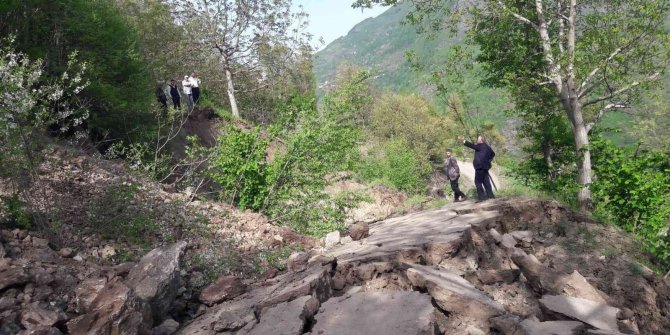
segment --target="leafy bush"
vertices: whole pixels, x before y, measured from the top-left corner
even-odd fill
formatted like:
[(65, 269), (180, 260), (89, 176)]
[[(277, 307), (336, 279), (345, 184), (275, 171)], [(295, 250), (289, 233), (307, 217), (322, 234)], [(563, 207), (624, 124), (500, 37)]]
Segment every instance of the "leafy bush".
[(319, 236), (343, 227), (346, 209), (361, 201), (359, 197), (347, 195), (334, 197), (325, 193), (324, 189), (338, 171), (350, 170), (358, 160), (358, 144), (362, 133), (352, 117), (366, 100), (355, 94), (362, 82), (368, 78), (368, 73), (362, 73), (324, 99), (323, 109), (317, 111), (314, 97), (295, 96), (279, 107), (281, 114), (267, 130), (256, 126), (248, 131), (229, 126), (219, 139), (217, 147), (211, 151), (209, 176), (221, 186), (220, 198), (243, 208), (251, 209), (265, 213), (278, 222), (290, 226), (299, 232)]
[(453, 130), (453, 123), (446, 117), (438, 114), (427, 100), (416, 95), (406, 95), (384, 94), (376, 103), (372, 112), (369, 128), (370, 134), (380, 140), (386, 141), (399, 139), (404, 141), (406, 146), (422, 157), (429, 158), (440, 161), (446, 150), (455, 137)]
[(593, 150), (594, 168), (597, 178), (593, 184), (592, 189), (596, 206), (596, 214), (611, 220), (631, 232), (639, 236), (652, 253), (666, 265), (670, 265), (670, 193), (670, 150), (658, 152), (652, 152), (632, 147), (622, 148), (614, 146), (606, 140), (600, 139), (593, 142)]
[(404, 140), (399, 139), (382, 143), (381, 148), (371, 151), (359, 167), (359, 171), (362, 178), (368, 181), (377, 181), (390, 186), (398, 190), (410, 193), (418, 193), (425, 190), (427, 178), (431, 171), (431, 167), (428, 160), (422, 158), (410, 148)]
[(18, 196), (12, 196), (8, 197), (0, 197), (0, 226), (11, 229), (13, 228), (28, 229), (32, 228), (32, 216), (28, 210), (26, 203), (21, 200)]

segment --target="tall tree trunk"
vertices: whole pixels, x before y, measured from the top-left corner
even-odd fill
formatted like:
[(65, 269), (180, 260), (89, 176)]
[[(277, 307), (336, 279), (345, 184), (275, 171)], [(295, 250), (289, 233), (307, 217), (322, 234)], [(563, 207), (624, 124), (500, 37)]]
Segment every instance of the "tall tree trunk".
[(587, 129), (583, 117), (581, 106), (575, 99), (568, 99), (568, 105), (563, 104), (568, 114), (572, 126), (574, 139), (578, 157), (578, 172), (577, 181), (581, 188), (578, 192), (577, 197), (578, 203), (581, 210), (587, 212), (591, 211), (592, 207), (592, 198), (590, 188), (592, 181), (592, 167), (590, 149), (590, 142)]
[(547, 180), (552, 181), (554, 180), (554, 171), (552, 155), (553, 153), (553, 148), (550, 140), (549, 139), (545, 139), (542, 144), (542, 149), (545, 163), (547, 167)]
[(221, 55), (221, 64), (225, 73), (226, 77), (226, 82), (227, 92), (231, 109), (233, 116), (239, 118), (240, 116), (239, 110), (237, 102), (235, 95), (235, 91), (232, 73), (230, 70), (230, 66), (227, 59), (225, 55)]
[(232, 74), (229, 69), (225, 70), (227, 85), (227, 92), (229, 99), (232, 114), (236, 117), (240, 118), (240, 115), (235, 95)]

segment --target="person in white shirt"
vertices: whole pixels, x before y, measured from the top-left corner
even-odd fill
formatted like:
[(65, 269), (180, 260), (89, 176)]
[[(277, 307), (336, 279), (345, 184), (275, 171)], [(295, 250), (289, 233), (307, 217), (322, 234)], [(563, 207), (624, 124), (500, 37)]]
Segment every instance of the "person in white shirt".
[(200, 83), (200, 79), (198, 77), (197, 73), (193, 72), (190, 78), (192, 91), (192, 95), (194, 104), (197, 104), (199, 100), (200, 95), (200, 91), (199, 87)]
[(187, 105), (187, 110), (190, 112), (193, 108), (194, 103), (192, 93), (192, 82), (189, 77), (188, 75), (184, 75), (184, 79), (182, 82), (183, 89), (183, 93), (184, 93)]

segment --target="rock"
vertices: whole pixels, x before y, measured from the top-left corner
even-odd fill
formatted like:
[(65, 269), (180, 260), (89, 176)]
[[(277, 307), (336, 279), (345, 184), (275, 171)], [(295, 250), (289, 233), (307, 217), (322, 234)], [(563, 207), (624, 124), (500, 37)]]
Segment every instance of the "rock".
[(128, 274), (126, 282), (128, 286), (134, 290), (138, 298), (148, 303), (151, 307), (152, 312), (155, 319), (160, 320), (169, 310), (173, 302), (177, 295), (181, 280), (180, 275), (180, 259), (187, 244), (184, 240), (164, 247), (154, 249), (144, 256), (138, 263)]
[(336, 290), (340, 291), (341, 290), (346, 286), (346, 280), (342, 276), (336, 275), (332, 280), (333, 289)]
[(48, 240), (35, 237), (32, 237), (32, 244), (34, 247), (41, 248), (47, 248), (49, 243)]
[(68, 331), (72, 334), (90, 334), (95, 335), (118, 334), (130, 334), (147, 335), (151, 334), (151, 328), (153, 324), (153, 320), (151, 314), (151, 310), (147, 304), (137, 297), (129, 287), (119, 281), (112, 281), (105, 286), (91, 304), (89, 312), (74, 319), (70, 320), (67, 324)]
[(57, 328), (53, 327), (39, 327), (37, 328), (18, 333), (18, 335), (60, 335), (64, 334)]
[(340, 232), (338, 231), (333, 231), (335, 232), (328, 233), (325, 237), (325, 247), (327, 248), (331, 248), (340, 243)]
[(494, 240), (498, 243), (500, 243), (502, 240), (502, 236), (496, 229), (492, 228), (489, 231), (489, 233)]
[(126, 276), (130, 271), (136, 264), (137, 263), (129, 262), (125, 262), (114, 266), (114, 270), (118, 276)]
[(583, 323), (575, 321), (552, 321), (540, 322), (536, 320), (527, 319), (520, 324), (527, 335), (545, 335), (549, 334), (554, 335), (573, 335), (582, 334), (585, 329), (585, 325)]
[(497, 331), (503, 335), (528, 335), (521, 325), (519, 320), (516, 316), (506, 315), (502, 315), (489, 319), (490, 325), (491, 323), (491, 328)]
[(512, 249), (516, 246), (517, 242), (515, 238), (512, 235), (508, 234), (504, 234), (501, 239), (501, 243), (504, 247), (508, 249)]
[(335, 264), (338, 260), (334, 257), (321, 254), (317, 254), (309, 259), (308, 262), (308, 266), (310, 266), (316, 264), (323, 266), (330, 264)]
[(306, 252), (295, 252), (290, 255), (287, 261), (287, 267), (289, 271), (294, 272), (298, 272), (303, 271), (307, 268), (309, 259), (310, 259), (310, 254)]
[(590, 284), (579, 272), (575, 270), (569, 276), (564, 276), (559, 280), (559, 284), (564, 294), (570, 297), (580, 298), (600, 303), (606, 303), (605, 294), (601, 292)]
[(269, 334), (282, 335), (298, 335), (302, 334), (306, 323), (314, 314), (318, 310), (318, 301), (316, 301), (317, 307), (307, 305), (316, 300), (310, 296), (304, 296), (289, 302), (280, 303), (274, 307), (268, 308), (261, 312), (260, 319), (257, 325), (251, 331), (248, 335), (265, 335)]
[(513, 231), (509, 233), (509, 234), (513, 236), (516, 240), (525, 242), (530, 243), (533, 241), (533, 235), (532, 231)]
[(618, 331), (617, 320), (617, 314), (620, 309), (603, 304), (584, 299), (564, 296), (555, 296), (545, 295), (539, 301), (542, 307), (547, 310), (581, 321), (594, 327), (603, 330)]
[(6, 252), (4, 247), (2, 243), (0, 243), (0, 259), (4, 258), (6, 256)]
[(271, 306), (282, 302), (289, 301), (302, 296), (310, 295), (322, 302), (328, 300), (332, 294), (332, 279), (330, 275), (330, 269), (328, 266), (320, 267), (315, 266), (303, 272), (296, 274), (289, 273), (287, 276), (275, 278), (275, 280), (280, 279), (276, 287), (263, 301), (259, 303), (260, 307)]
[(172, 319), (167, 319), (158, 326), (154, 328), (153, 329), (153, 335), (171, 335), (175, 333), (178, 329), (180, 324), (176, 321)]
[(53, 275), (48, 272), (43, 268), (39, 267), (35, 267), (30, 270), (30, 277), (34, 279), (32, 280), (39, 286), (43, 286), (48, 285), (55, 281), (55, 279)]
[(66, 248), (61, 248), (59, 251), (59, 255), (64, 258), (69, 258), (73, 257), (74, 253), (73, 249), (65, 247)]
[(10, 267), (11, 259), (7, 258), (0, 258), (0, 272), (7, 270)]
[(362, 222), (360, 223), (355, 223), (350, 225), (349, 228), (349, 236), (351, 236), (352, 240), (356, 241), (360, 240), (369, 236), (369, 224)]
[(11, 309), (11, 308), (15, 307), (17, 302), (16, 301), (14, 297), (5, 296), (1, 296), (3, 297), (0, 297), (0, 312)]
[(437, 270), (428, 266), (414, 265), (413, 263), (407, 271), (407, 276), (414, 287), (419, 288), (426, 289), (440, 307), (446, 311), (467, 316), (479, 320), (487, 320), (504, 312), (504, 307), (473, 286), (471, 283), (457, 275), (445, 270)]
[(61, 311), (54, 311), (43, 308), (36, 303), (34, 303), (27, 306), (23, 311), (21, 315), (21, 323), (26, 329), (30, 330), (40, 328), (49, 328), (67, 320), (67, 316)]
[(84, 260), (82, 256), (80, 255), (82, 254), (78, 254), (72, 258), (75, 259), (73, 260), (80, 262), (82, 262)]
[(345, 244), (353, 242), (353, 238), (352, 240), (351, 236), (345, 236), (340, 239), (340, 244)]
[(88, 312), (89, 308), (98, 295), (100, 293), (107, 283), (107, 279), (103, 277), (104, 278), (91, 278), (83, 280), (75, 289), (75, 308), (78, 313), (84, 313)]
[(0, 291), (12, 286), (16, 285), (20, 285), (25, 283), (30, 279), (23, 269), (19, 268), (9, 268), (4, 271), (0, 272)]
[(503, 282), (509, 284), (517, 280), (520, 274), (520, 270), (516, 269), (512, 269), (510, 270), (480, 270), (476, 271), (477, 278), (482, 284), (486, 285), (490, 285)]
[(199, 296), (199, 300), (203, 303), (209, 306), (228, 300), (232, 299), (244, 293), (246, 287), (239, 278), (232, 276), (222, 276), (215, 282), (204, 289)]
[(394, 291), (390, 292), (362, 292), (343, 297), (330, 299), (322, 305), (320, 311), (315, 317), (316, 322), (310, 333), (322, 335), (365, 334), (403, 335), (409, 334), (428, 335), (434, 335), (436, 330), (435, 311), (429, 296), (418, 292), (406, 291)]
[(110, 246), (111, 245), (107, 245), (101, 249), (99, 253), (102, 258), (104, 259), (108, 259), (116, 255), (117, 253), (114, 247)]

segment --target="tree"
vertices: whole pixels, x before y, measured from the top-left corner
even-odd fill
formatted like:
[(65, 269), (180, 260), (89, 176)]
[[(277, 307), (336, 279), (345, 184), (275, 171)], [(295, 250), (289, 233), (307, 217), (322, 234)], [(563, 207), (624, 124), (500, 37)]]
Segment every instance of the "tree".
[[(304, 45), (309, 36), (303, 33), (305, 14), (301, 12), (295, 13), (291, 11), (291, 0), (168, 0), (178, 21), (185, 26), (197, 48), (213, 50), (218, 54), (221, 70), (225, 76), (226, 90), (233, 116), (240, 117), (237, 92), (252, 91), (271, 84), (268, 77), (291, 62), (297, 50)], [(237, 87), (237, 79), (242, 76), (254, 76), (254, 81), (247, 81), (249, 87)], [(272, 67), (266, 66), (268, 62), (263, 57), (269, 55), (271, 51), (278, 56)], [(278, 48), (282, 48), (282, 52), (277, 52)]]
[(96, 79), (79, 95), (89, 103), (90, 118), (85, 121), (93, 140), (107, 142), (122, 139), (130, 142), (143, 136), (144, 132), (152, 117), (149, 106), (154, 97), (146, 65), (139, 56), (138, 41), (138, 33), (128, 22), (113, 2), (106, 0), (22, 0), (0, 1), (0, 36), (15, 35), (15, 49), (34, 59), (42, 59), (45, 75), (50, 79), (55, 79), (67, 66), (69, 54), (78, 50), (79, 59), (88, 64), (87, 76)]
[[(503, 57), (509, 53), (516, 53), (531, 59), (538, 54), (541, 58), (541, 67), (532, 68), (526, 84), (538, 88), (549, 84), (563, 112), (568, 118), (579, 159), (577, 180), (581, 187), (577, 196), (581, 210), (591, 210), (591, 193), (589, 187), (593, 179), (589, 134), (607, 112), (630, 107), (634, 103), (642, 88), (650, 86), (658, 79), (670, 61), (669, 34), (664, 25), (670, 4), (667, 0), (583, 0), (538, 0), (532, 1), (492, 0), (462, 5), (447, 0), (414, 1), (418, 14), (412, 17), (417, 21), (429, 22), (434, 29), (444, 28), (438, 13), (463, 13), (467, 10), (470, 31), (482, 48), (486, 49), (488, 43), (503, 45), (509, 52), (496, 54)], [(513, 43), (519, 39), (515, 34), (504, 34), (509, 27), (528, 27), (524, 43)], [(374, 3), (395, 4), (396, 0), (358, 0), (354, 5), (369, 6)], [(520, 71), (513, 66), (498, 69), (501, 75)], [(506, 59), (493, 57), (484, 60), (498, 66)]]

